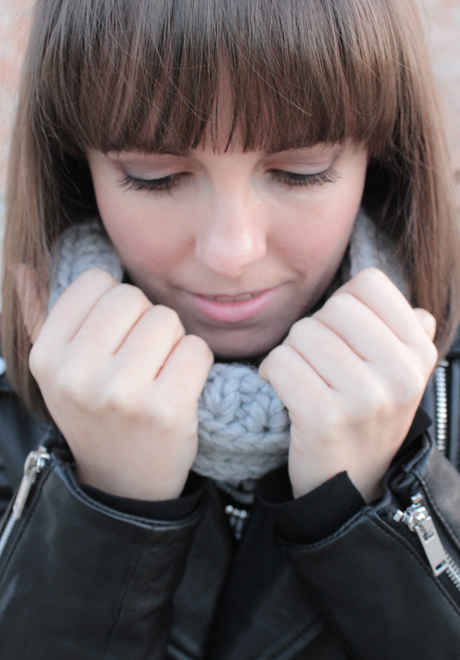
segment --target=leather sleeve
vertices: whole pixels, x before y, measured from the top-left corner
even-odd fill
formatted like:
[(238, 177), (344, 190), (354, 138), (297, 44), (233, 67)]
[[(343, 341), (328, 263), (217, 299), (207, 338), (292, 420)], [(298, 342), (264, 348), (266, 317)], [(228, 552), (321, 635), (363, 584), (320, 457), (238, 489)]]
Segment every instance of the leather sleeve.
[(107, 660), (159, 660), (164, 658), (169, 634), (172, 597), (181, 579), (187, 555), (204, 509), (204, 501), (185, 519), (171, 522), (150, 520), (116, 511), (90, 498), (78, 485), (63, 450), (54, 449), (51, 461), (38, 478), (24, 513), (17, 525), (0, 560), (0, 657), (10, 660), (22, 660), (33, 657), (37, 660), (75, 660), (103, 658)]
[(460, 592), (446, 574), (435, 577), (418, 536), (402, 522), (392, 519), (396, 511), (406, 509), (411, 503), (411, 496), (421, 492), (424, 505), (431, 515), (444, 547), (456, 564), (460, 567), (460, 476), (452, 464), (440, 454), (429, 434), (422, 437), (422, 446), (412, 457), (396, 466), (388, 476), (385, 497), (378, 505), (365, 507), (335, 533), (320, 542), (303, 545), (282, 541), (283, 549), (304, 583), (315, 591), (329, 620), (353, 658), (380, 660), (406, 660), (410, 658), (457, 658), (460, 646)]

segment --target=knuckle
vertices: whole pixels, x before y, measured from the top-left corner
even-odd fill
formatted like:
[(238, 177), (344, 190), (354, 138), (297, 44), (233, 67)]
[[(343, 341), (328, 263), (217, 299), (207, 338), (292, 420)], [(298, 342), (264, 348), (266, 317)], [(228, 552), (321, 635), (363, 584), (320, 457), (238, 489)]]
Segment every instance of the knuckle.
[(92, 284), (95, 285), (95, 284), (102, 287), (107, 286), (111, 286), (115, 281), (113, 277), (106, 270), (99, 268), (90, 268), (82, 273), (78, 278), (82, 281), (88, 281)]
[(342, 313), (347, 311), (350, 307), (354, 307), (359, 304), (355, 297), (349, 293), (345, 291), (340, 291), (327, 300), (325, 304), (323, 309), (327, 312)]
[(293, 343), (303, 340), (307, 337), (310, 337), (314, 330), (316, 325), (315, 320), (310, 317), (305, 318), (301, 319), (293, 324), (289, 332), (289, 340)]
[(416, 369), (405, 369), (403, 374), (398, 380), (396, 387), (397, 389), (398, 399), (402, 402), (408, 403), (418, 399), (423, 393), (426, 386), (426, 380), (420, 370)]
[(179, 316), (177, 312), (171, 308), (163, 305), (155, 305), (154, 310), (156, 316), (161, 324), (164, 324), (174, 328), (180, 327), (182, 329), (182, 324), (180, 320)]
[(214, 356), (209, 346), (205, 340), (200, 337), (196, 335), (188, 335), (182, 340), (187, 342), (188, 347), (190, 350), (192, 352), (199, 355), (200, 359), (207, 360), (205, 361), (212, 360), (213, 362)]
[(159, 421), (161, 428), (164, 432), (171, 432), (175, 430), (178, 426), (178, 419), (177, 410), (170, 406), (162, 406), (161, 416), (159, 416)]
[(133, 390), (129, 382), (121, 378), (114, 378), (104, 392), (102, 399), (102, 407), (108, 412), (127, 417), (141, 416), (142, 411), (142, 405), (140, 397)]
[(281, 368), (285, 366), (287, 359), (290, 354), (292, 350), (290, 347), (282, 344), (273, 349), (266, 358), (267, 362), (267, 368), (268, 370)]
[(155, 426), (163, 433), (169, 433), (174, 431), (181, 426), (184, 409), (178, 412), (177, 401), (172, 397), (162, 396), (158, 393), (154, 401), (150, 401), (149, 414), (155, 422)]
[(373, 267), (367, 267), (359, 272), (354, 278), (355, 283), (360, 284), (366, 286), (370, 284), (381, 283), (386, 283), (389, 281), (387, 276), (380, 269)]
[(138, 287), (125, 283), (121, 283), (112, 289), (110, 293), (110, 300), (114, 300), (118, 304), (122, 303), (122, 304), (126, 303), (129, 307), (129, 309), (137, 313), (141, 313), (153, 306), (146, 296)]
[(391, 380), (397, 402), (404, 404), (410, 404), (421, 397), (425, 389), (428, 377), (430, 372), (424, 368), (424, 364), (417, 353), (405, 350), (398, 353), (398, 360), (391, 370)]
[(348, 418), (343, 409), (339, 406), (335, 406), (330, 403), (327, 409), (327, 415), (328, 433), (329, 437), (335, 438), (340, 437), (343, 433), (343, 429), (347, 427), (348, 422)]
[(366, 417), (372, 416), (372, 417), (380, 415), (388, 407), (388, 398), (382, 387), (374, 381), (371, 381), (361, 390), (360, 405), (358, 409), (358, 414), (361, 414)]
[(437, 348), (433, 342), (429, 342), (429, 343), (424, 354), (424, 358), (428, 366), (430, 373), (437, 363), (439, 355)]
[(59, 369), (56, 375), (55, 382), (56, 390), (64, 399), (80, 406), (84, 405), (86, 401), (86, 395), (89, 389), (85, 372), (71, 361), (69, 361)]
[(145, 304), (148, 300), (145, 294), (137, 287), (130, 284), (124, 283), (120, 283), (116, 288), (119, 294), (120, 295), (128, 297), (132, 302), (136, 303)]
[(32, 348), (29, 354), (29, 368), (33, 376), (37, 379), (45, 374), (48, 362), (46, 352), (42, 349), (41, 345), (37, 342)]

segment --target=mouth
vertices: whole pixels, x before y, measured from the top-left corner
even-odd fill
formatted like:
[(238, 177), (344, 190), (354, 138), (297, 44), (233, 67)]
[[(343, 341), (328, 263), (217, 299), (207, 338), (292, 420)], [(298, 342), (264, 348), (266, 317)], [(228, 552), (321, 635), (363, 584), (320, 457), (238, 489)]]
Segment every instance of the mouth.
[(259, 291), (241, 293), (233, 296), (227, 295), (217, 295), (197, 294), (189, 292), (185, 292), (195, 309), (207, 317), (215, 321), (226, 323), (236, 323), (256, 317), (270, 305), (276, 296), (281, 287), (277, 286), (272, 288)]
[(257, 292), (245, 293), (239, 294), (235, 296), (225, 295), (215, 295), (195, 294), (207, 300), (211, 300), (228, 303), (235, 302), (239, 302), (251, 299), (259, 295), (264, 292), (259, 291)]

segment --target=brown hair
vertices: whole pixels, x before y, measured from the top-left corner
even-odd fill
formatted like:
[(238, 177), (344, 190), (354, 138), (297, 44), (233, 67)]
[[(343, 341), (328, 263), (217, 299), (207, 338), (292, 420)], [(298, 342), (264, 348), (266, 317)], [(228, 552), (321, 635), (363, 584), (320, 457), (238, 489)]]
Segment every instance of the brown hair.
[(27, 357), (31, 346), (23, 326), (11, 268), (20, 261), (36, 268), (42, 290), (47, 290), (50, 248), (63, 228), (95, 211), (96, 205), (85, 154), (89, 150), (189, 151), (203, 142), (205, 134), (215, 141), (219, 119), (218, 82), (224, 69), (230, 85), (234, 117), (228, 137), (229, 144), (237, 130), (244, 149), (277, 150), (323, 143), (339, 143), (351, 138), (364, 143), (369, 148), (370, 161), (363, 203), (380, 228), (392, 235), (405, 261), (414, 304), (432, 311), (438, 322), (437, 343), (442, 353), (450, 343), (459, 319), (458, 235), (452, 182), (430, 69), (413, 0), (130, 0), (38, 0), (24, 69), (10, 162), (5, 245), (2, 325), (3, 347), (11, 382), (30, 408), (45, 410), (40, 394), (29, 372)]

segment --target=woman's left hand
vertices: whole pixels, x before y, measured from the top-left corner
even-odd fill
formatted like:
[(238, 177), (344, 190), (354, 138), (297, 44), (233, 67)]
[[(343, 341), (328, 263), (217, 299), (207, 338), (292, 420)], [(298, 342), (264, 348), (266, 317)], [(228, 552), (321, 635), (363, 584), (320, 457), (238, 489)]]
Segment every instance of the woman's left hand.
[(291, 421), (291, 440), (289, 454), (289, 472), (295, 498), (305, 494), (340, 472), (347, 471), (351, 480), (367, 502), (381, 495), (382, 480), (410, 427), (430, 375), (437, 361), (437, 352), (432, 340), (435, 334), (435, 318), (425, 310), (412, 308), (394, 284), (379, 270), (371, 268), (362, 271), (339, 289), (318, 312), (295, 323), (282, 345), (275, 348), (260, 365), (259, 374), (269, 381), (289, 412)]

